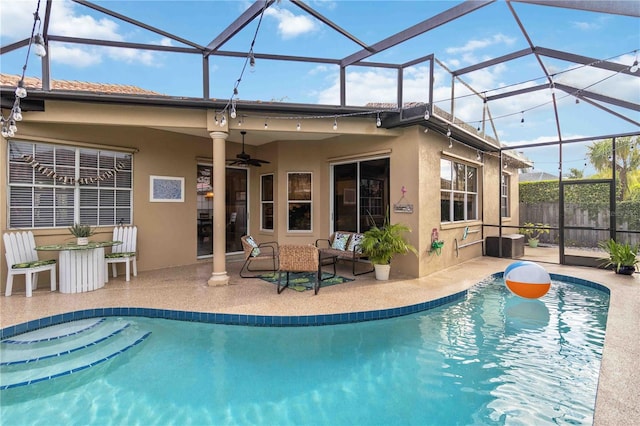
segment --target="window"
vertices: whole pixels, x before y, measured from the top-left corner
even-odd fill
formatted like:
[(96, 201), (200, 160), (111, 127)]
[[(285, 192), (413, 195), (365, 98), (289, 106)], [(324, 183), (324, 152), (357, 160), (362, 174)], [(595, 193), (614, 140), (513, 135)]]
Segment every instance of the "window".
[(274, 183), (274, 178), (273, 174), (261, 175), (261, 229), (266, 230), (273, 231), (274, 227), (274, 222), (273, 218), (274, 210), (274, 199), (273, 195)]
[(312, 225), (311, 214), (312, 210), (312, 177), (311, 173), (290, 172), (288, 176), (288, 231), (312, 231)]
[(67, 227), (77, 223), (99, 226), (106, 226), (120, 224), (132, 224), (132, 155), (127, 153), (22, 141), (10, 141), (8, 164), (9, 173), (8, 228), (19, 228)]
[(509, 198), (510, 177), (508, 174), (502, 173), (501, 178), (501, 217), (510, 217)]
[(453, 222), (471, 220), (476, 220), (478, 216), (477, 207), (478, 203), (477, 184), (477, 168), (472, 166), (446, 159), (441, 159), (441, 222)]

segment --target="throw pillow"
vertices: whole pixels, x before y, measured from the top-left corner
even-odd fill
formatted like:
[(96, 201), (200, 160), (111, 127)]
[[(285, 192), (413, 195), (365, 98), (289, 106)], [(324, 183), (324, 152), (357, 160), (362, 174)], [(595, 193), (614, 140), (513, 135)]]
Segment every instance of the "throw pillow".
[(258, 248), (258, 244), (255, 242), (251, 236), (250, 236), (246, 238), (247, 243), (253, 248), (250, 255), (253, 257), (255, 257), (259, 255), (260, 253), (260, 249)]
[(347, 243), (349, 239), (350, 235), (349, 233), (337, 232), (336, 231), (334, 238), (331, 248), (339, 250), (345, 250), (347, 246)]
[(361, 253), (361, 249), (359, 245), (365, 235), (358, 233), (357, 234), (353, 234), (349, 242), (347, 250), (351, 252), (355, 249), (357, 253)]

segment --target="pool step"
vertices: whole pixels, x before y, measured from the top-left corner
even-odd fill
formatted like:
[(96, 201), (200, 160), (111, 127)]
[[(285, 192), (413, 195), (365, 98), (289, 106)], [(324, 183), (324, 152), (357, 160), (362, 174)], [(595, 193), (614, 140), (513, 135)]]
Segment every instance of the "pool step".
[(81, 333), (83, 333), (106, 321), (106, 318), (92, 318), (90, 319), (80, 320), (56, 325), (39, 329), (34, 331), (22, 334), (13, 338), (6, 339), (0, 342), (3, 344), (31, 344), (59, 339)]
[(0, 346), (0, 389), (6, 389), (35, 383), (79, 372), (107, 361), (135, 346), (145, 340), (152, 333), (142, 330), (122, 320), (106, 320), (105, 318), (91, 321), (79, 321), (46, 328), (1, 341)]
[[(80, 332), (49, 339), (41, 340), (30, 340), (24, 336), (20, 336), (20, 340), (10, 339), (3, 341), (0, 347), (0, 366), (27, 363), (31, 363), (37, 361), (43, 361), (49, 358), (58, 357), (96, 345), (108, 339), (115, 337), (128, 327), (129, 323), (119, 322), (113, 322), (105, 323), (101, 321), (90, 327), (84, 329)], [(73, 336), (72, 340), (68, 336)]]

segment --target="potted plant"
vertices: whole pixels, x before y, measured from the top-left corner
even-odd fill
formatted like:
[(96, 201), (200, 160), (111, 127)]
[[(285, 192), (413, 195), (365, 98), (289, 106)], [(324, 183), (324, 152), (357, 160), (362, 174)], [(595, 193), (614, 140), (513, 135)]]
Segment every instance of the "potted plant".
[(519, 233), (524, 235), (527, 237), (529, 246), (533, 248), (538, 246), (540, 236), (544, 234), (550, 234), (550, 226), (547, 224), (539, 223), (535, 223), (526, 222), (523, 228), (520, 228)]
[(372, 226), (369, 230), (365, 231), (363, 238), (360, 243), (361, 250), (367, 256), (374, 266), (376, 279), (381, 280), (388, 280), (391, 260), (396, 254), (404, 254), (411, 252), (417, 255), (416, 249), (405, 240), (404, 233), (412, 231), (407, 225), (399, 223), (391, 224), (387, 213), (383, 226), (379, 227), (370, 219)]
[(95, 233), (94, 229), (89, 225), (75, 224), (68, 228), (71, 234), (77, 238), (77, 245), (88, 245), (88, 238)]
[(628, 243), (619, 243), (611, 239), (598, 245), (609, 254), (608, 258), (603, 258), (603, 267), (608, 268), (613, 268), (617, 274), (632, 275), (638, 267), (639, 262), (637, 257), (640, 249), (640, 245), (633, 246)]

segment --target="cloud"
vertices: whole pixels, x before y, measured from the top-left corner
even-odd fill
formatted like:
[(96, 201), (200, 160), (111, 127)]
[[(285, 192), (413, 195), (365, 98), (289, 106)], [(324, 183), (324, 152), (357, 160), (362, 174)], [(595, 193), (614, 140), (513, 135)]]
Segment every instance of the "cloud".
[(30, 37), (30, 31), (33, 24), (33, 14), (36, 9), (37, 0), (30, 1), (0, 0), (0, 8), (2, 12), (0, 15), (0, 35), (4, 38), (14, 41)]
[(574, 21), (570, 23), (572, 27), (578, 29), (578, 30), (587, 31), (597, 30), (601, 28), (601, 25), (597, 24), (598, 23), (584, 22)]
[(309, 2), (314, 8), (323, 8), (328, 10), (332, 10), (336, 9), (337, 5), (337, 2), (333, 0), (313, 0)]
[[(97, 19), (90, 15), (79, 13), (79, 8), (68, 0), (55, 1), (51, 10), (51, 22), (49, 32), (56, 35), (83, 38), (92, 38), (113, 41), (126, 41), (126, 37), (116, 21), (105, 17)], [(149, 66), (159, 66), (158, 54), (150, 51), (122, 48), (79, 45), (67, 43), (50, 43), (51, 61), (80, 68), (84, 68), (100, 64), (106, 59), (132, 64), (137, 63)], [(2, 9), (0, 30), (3, 37), (21, 39), (29, 36), (31, 27), (33, 23), (33, 14), (36, 8), (36, 1), (0, 0), (0, 5)], [(165, 46), (171, 45), (171, 40), (164, 38), (158, 42)], [(44, 15), (41, 7), (40, 16)]]
[(308, 73), (308, 75), (314, 75), (323, 74), (329, 71), (329, 67), (327, 65), (321, 64), (323, 65), (319, 65), (311, 69)]
[(469, 40), (465, 45), (458, 47), (452, 47), (445, 49), (446, 53), (451, 54), (456, 54), (474, 52), (478, 50), (486, 48), (497, 44), (512, 45), (515, 43), (516, 39), (502, 34), (496, 34), (491, 37), (477, 40)]
[(150, 51), (126, 48), (121, 48), (109, 47), (106, 48), (108, 57), (116, 61), (131, 64), (139, 63), (148, 66), (156, 67), (160, 65), (157, 60), (157, 55)]
[(109, 40), (114, 41), (123, 41), (124, 37), (119, 32), (118, 24), (113, 20), (106, 18), (96, 19), (89, 15), (84, 15), (76, 13), (76, 7), (69, 0), (64, 0), (55, 3), (52, 8), (51, 13), (51, 25), (50, 32), (57, 35), (78, 37), (83, 38), (92, 38)]
[(166, 37), (164, 37), (160, 40), (159, 44), (162, 46), (173, 46), (172, 40)]
[(55, 62), (80, 68), (84, 68), (96, 65), (102, 62), (100, 55), (97, 55), (90, 51), (90, 49), (77, 47), (72, 47), (69, 45), (55, 44), (50, 46), (50, 56), (52, 61)]
[(265, 12), (265, 16), (269, 16), (275, 18), (278, 22), (278, 33), (285, 39), (291, 39), (299, 36), (300, 35), (316, 31), (318, 29), (314, 20), (307, 16), (303, 15), (295, 15), (290, 11), (285, 9), (274, 7), (270, 7)]

